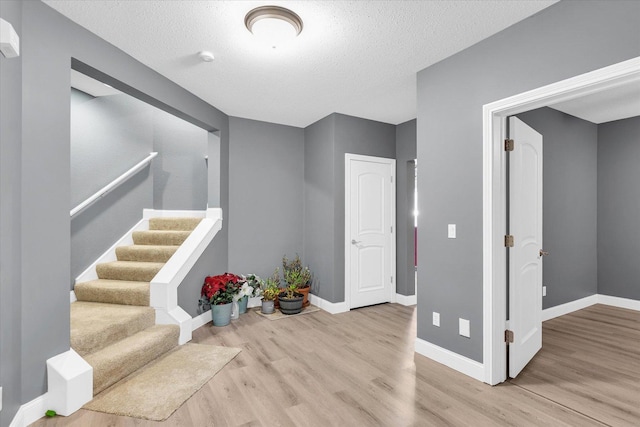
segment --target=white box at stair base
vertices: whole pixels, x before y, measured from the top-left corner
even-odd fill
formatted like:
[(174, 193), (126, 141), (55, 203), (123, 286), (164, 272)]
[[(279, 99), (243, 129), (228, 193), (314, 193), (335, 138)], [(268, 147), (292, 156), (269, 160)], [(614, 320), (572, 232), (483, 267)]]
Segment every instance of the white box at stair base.
[(93, 368), (71, 348), (69, 351), (62, 353), (47, 360), (47, 376), (48, 380), (47, 409), (51, 409), (60, 415), (68, 416), (79, 409), (93, 398)]

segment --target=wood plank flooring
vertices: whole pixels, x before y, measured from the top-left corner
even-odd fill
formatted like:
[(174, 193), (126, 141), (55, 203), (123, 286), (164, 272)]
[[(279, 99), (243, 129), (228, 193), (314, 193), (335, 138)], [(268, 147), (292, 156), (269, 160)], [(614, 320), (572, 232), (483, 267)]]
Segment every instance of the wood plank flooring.
[(247, 313), (227, 327), (217, 328), (209, 324), (194, 331), (194, 342), (243, 348), (242, 352), (168, 419), (161, 423), (81, 410), (69, 417), (39, 420), (33, 426), (265, 426), (567, 426), (640, 425), (639, 394), (640, 372), (638, 344), (640, 340), (640, 313), (598, 306), (544, 323), (544, 348), (518, 379), (491, 387), (414, 353), (416, 318), (415, 308), (386, 303), (332, 316), (322, 311), (272, 322), (254, 313)]

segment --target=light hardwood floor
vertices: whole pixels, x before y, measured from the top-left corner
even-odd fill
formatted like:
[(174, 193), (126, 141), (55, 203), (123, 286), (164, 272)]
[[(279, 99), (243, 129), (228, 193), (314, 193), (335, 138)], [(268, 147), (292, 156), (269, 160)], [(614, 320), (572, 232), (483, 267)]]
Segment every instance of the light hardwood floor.
[(565, 426), (640, 425), (640, 351), (640, 312), (597, 306), (544, 323), (544, 348), (518, 379), (494, 387), (478, 382), (415, 353), (413, 349), (416, 328), (415, 307), (386, 304), (335, 315), (318, 312), (272, 322), (254, 313), (247, 313), (227, 327), (219, 328), (207, 325), (194, 332), (194, 342), (243, 348), (238, 356), (163, 423), (153, 422), (81, 410), (67, 418), (41, 419), (34, 426), (350, 426)]

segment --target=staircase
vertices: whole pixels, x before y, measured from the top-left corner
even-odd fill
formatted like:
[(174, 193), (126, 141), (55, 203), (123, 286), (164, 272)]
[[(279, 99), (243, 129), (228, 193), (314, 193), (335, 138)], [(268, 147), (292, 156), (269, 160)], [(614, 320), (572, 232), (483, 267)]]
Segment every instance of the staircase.
[(97, 394), (178, 345), (180, 329), (177, 325), (156, 325), (156, 312), (150, 305), (150, 282), (200, 222), (201, 218), (164, 218), (149, 218), (149, 230), (132, 232), (133, 245), (116, 247), (117, 261), (96, 264), (97, 279), (75, 284), (74, 290), (77, 301), (71, 304), (71, 347), (93, 367), (93, 395)]

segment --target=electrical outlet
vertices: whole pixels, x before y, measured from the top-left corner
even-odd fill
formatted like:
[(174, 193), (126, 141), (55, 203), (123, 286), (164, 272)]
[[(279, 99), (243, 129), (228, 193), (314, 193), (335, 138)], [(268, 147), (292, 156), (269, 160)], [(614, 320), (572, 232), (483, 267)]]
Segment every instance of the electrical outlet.
[(470, 338), (470, 321), (466, 319), (459, 318), (459, 333), (460, 335), (465, 337)]
[(448, 224), (448, 238), (453, 239), (457, 238), (456, 237), (456, 224)]
[(440, 327), (440, 313), (436, 312), (433, 312), (433, 325), (439, 327)]
[(547, 291), (546, 286), (543, 286), (542, 289), (542, 295), (544, 298), (547, 294)]

